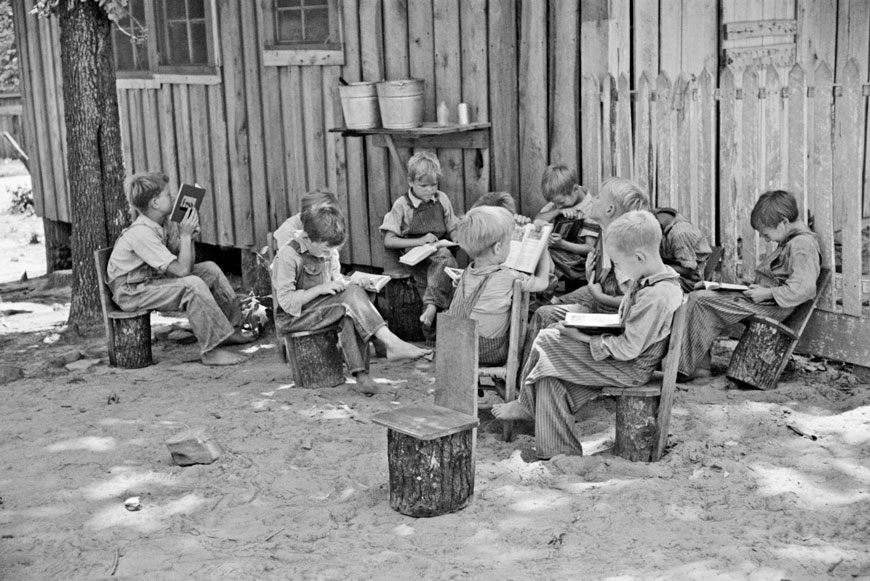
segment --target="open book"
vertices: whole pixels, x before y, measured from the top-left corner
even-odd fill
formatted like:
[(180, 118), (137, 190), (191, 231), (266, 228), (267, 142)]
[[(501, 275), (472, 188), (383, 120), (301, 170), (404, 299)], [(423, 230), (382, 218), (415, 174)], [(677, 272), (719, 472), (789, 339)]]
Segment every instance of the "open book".
[(348, 276), (351, 283), (358, 285), (367, 291), (378, 293), (390, 282), (391, 277), (384, 275), (380, 275), (355, 271)]
[(735, 291), (742, 291), (749, 290), (749, 286), (741, 284), (736, 284), (720, 282), (707, 281), (703, 281), (703, 286), (705, 290), (712, 290)]
[(541, 255), (548, 246), (549, 235), (552, 231), (552, 224), (545, 224), (538, 230), (534, 224), (528, 224), (524, 226), (516, 226), (510, 244), (510, 251), (505, 261), (504, 265), (516, 270), (530, 274), (534, 273)]
[(170, 215), (170, 220), (176, 222), (181, 222), (185, 215), (188, 209), (192, 207), (199, 211), (205, 194), (206, 190), (197, 185), (181, 184), (174, 206)]
[(622, 328), (618, 314), (573, 313), (567, 313), (564, 322), (565, 326), (574, 327), (583, 332), (589, 334), (600, 334), (604, 333), (617, 334), (621, 333)]
[[(418, 264), (436, 252), (439, 248), (434, 244), (425, 244), (410, 249), (399, 258), (399, 262), (411, 266)], [(458, 245), (454, 242), (446, 241), (440, 241), (441, 245), (449, 247)]]

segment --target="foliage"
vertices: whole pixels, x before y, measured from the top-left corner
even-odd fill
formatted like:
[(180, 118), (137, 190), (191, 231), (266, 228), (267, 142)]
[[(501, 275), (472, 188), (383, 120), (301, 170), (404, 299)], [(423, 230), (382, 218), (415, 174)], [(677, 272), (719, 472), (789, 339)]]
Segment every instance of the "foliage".
[(17, 47), (15, 41), (11, 5), (9, 0), (0, 0), (0, 93), (14, 93), (19, 91), (19, 80)]
[(241, 307), (244, 324), (256, 333), (260, 333), (268, 323), (270, 319), (269, 313), (270, 309), (264, 301), (271, 300), (271, 295), (263, 297), (259, 297), (252, 291), (241, 301)]
[(23, 214), (31, 217), (34, 213), (34, 206), (32, 190), (29, 186), (22, 185), (14, 188), (10, 191), (11, 195), (11, 204), (9, 210), (10, 214)]
[(66, 1), (69, 5), (78, 2), (97, 2), (101, 8), (103, 8), (111, 21), (116, 22), (123, 19), (128, 13), (128, 0), (35, 0), (32, 13), (37, 14), (42, 17), (47, 17), (56, 12), (57, 7), (61, 1)]

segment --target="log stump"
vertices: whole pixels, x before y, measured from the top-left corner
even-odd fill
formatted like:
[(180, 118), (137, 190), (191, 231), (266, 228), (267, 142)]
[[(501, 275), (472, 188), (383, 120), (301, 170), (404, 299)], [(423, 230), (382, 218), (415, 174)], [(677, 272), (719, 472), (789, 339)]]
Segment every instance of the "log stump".
[(150, 312), (136, 314), (123, 313), (124, 317), (114, 317), (110, 315), (114, 338), (113, 345), (109, 350), (110, 364), (119, 368), (134, 369), (145, 367), (152, 364)]
[(473, 428), (430, 440), (423, 440), (389, 429), (388, 434), (388, 448), (390, 507), (402, 514), (414, 517), (433, 517), (457, 511), (467, 506), (473, 499), (474, 487)]
[(786, 363), (785, 358), (790, 352), (794, 339), (777, 328), (758, 320), (751, 319), (747, 323), (739, 342), (732, 355), (726, 374), (727, 378), (735, 381), (738, 385), (749, 386), (763, 390), (770, 390), (776, 387), (779, 377)]
[(616, 413), (616, 435), (613, 453), (627, 460), (648, 462), (652, 461), (653, 454), (657, 443), (657, 419), (661, 389), (655, 387), (625, 388), (617, 398)]
[(404, 341), (415, 342), (420, 342), (425, 340), (419, 318), (423, 310), (423, 305), (414, 285), (412, 277), (408, 276), (403, 278), (393, 278), (385, 287), (379, 301), (380, 310), (391, 331)]
[(320, 330), (289, 333), (283, 335), (283, 341), (294, 382), (296, 387), (307, 388), (332, 387), (339, 385), (345, 382), (343, 371), (343, 357), (338, 345), (338, 326), (332, 326)]

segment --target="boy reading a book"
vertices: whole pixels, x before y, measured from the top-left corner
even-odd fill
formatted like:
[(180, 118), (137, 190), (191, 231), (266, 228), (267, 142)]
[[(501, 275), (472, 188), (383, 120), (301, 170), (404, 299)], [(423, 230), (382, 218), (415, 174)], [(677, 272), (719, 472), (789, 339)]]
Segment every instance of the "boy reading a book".
[(767, 241), (777, 243), (777, 247), (761, 259), (755, 271), (755, 282), (744, 292), (700, 290), (689, 293), (684, 340), (678, 370), (678, 380), (710, 376), (710, 349), (717, 336), (727, 327), (755, 315), (770, 317), (779, 321), (785, 319), (798, 305), (815, 297), (817, 292), (816, 283), (820, 270), (820, 251), (816, 236), (800, 218), (795, 198), (787, 191), (775, 190), (762, 194), (753, 209), (750, 218), (752, 227)]
[(255, 340), (255, 335), (242, 333), (239, 329), (242, 320), (239, 301), (232, 287), (219, 267), (213, 262), (194, 263), (194, 235), (199, 229), (198, 212), (190, 208), (178, 226), (178, 238), (167, 236), (166, 221), (173, 208), (173, 197), (169, 190), (168, 177), (160, 173), (142, 173), (130, 177), (125, 184), (128, 201), (136, 218), (123, 232), (115, 244), (107, 266), (107, 283), (112, 289), (114, 301), (125, 311), (150, 310), (184, 310), (200, 345), (202, 363), (209, 365), (230, 365), (240, 363), (246, 357), (219, 348), (219, 346), (245, 343)]
[(279, 333), (319, 330), (340, 322), (339, 343), (349, 370), (357, 382), (356, 391), (369, 395), (386, 391), (373, 381), (366, 370), (364, 356), (368, 341), (375, 337), (381, 341), (390, 360), (413, 359), (428, 355), (431, 351), (419, 348), (403, 341), (390, 331), (362, 288), (348, 283), (341, 274), (336, 251), (346, 241), (346, 220), (338, 208), (321, 205), (306, 209), (301, 215), (303, 230), (297, 233), (292, 240), (280, 248), (271, 267), (271, 275), (276, 294), (275, 322)]
[(317, 189), (306, 193), (301, 197), (300, 204), (300, 212), (286, 219), (279, 228), (275, 230), (273, 236), (277, 248), (282, 247), (292, 239), (296, 233), (303, 229), (301, 218), (301, 213), (312, 207), (319, 206), (327, 206), (338, 207), (338, 199), (331, 191)]
[[(615, 271), (603, 247), (602, 237), (599, 237), (593, 250), (588, 254), (586, 262), (586, 273), (589, 284), (563, 296), (552, 299), (552, 305), (543, 306), (536, 310), (530, 321), (524, 349), (524, 361), (528, 356), (534, 339), (540, 330), (562, 321), (568, 312), (587, 313), (615, 313), (619, 308), (623, 293)], [(625, 213), (632, 210), (649, 210), (649, 201), (647, 195), (632, 181), (620, 178), (609, 178), (603, 183), (597, 196), (592, 196), (587, 214), (605, 231), (610, 223)]]
[(430, 256), (409, 268), (424, 307), (420, 320), (426, 328), (431, 326), (437, 312), (449, 306), (453, 288), (450, 279), (444, 272), (444, 266), (456, 267), (456, 261), (448, 248), (450, 237), (455, 229), (457, 220), (448, 196), (437, 189), (441, 168), (437, 158), (432, 152), (422, 151), (412, 155), (407, 167), (409, 190), (395, 201), (390, 212), (386, 214), (380, 229), (384, 234), (385, 249), (403, 251), (427, 244), (434, 244), (438, 249)]
[(534, 218), (534, 222), (548, 222), (554, 225), (549, 241), (550, 252), (555, 268), (556, 280), (585, 281), (585, 261), (600, 233), (600, 226), (588, 216), (591, 200), (585, 189), (577, 183), (576, 172), (564, 165), (558, 164), (548, 166), (543, 173), (541, 183), (541, 192), (547, 203)]
[(530, 218), (517, 213), (515, 200), (509, 192), (501, 191), (493, 191), (481, 194), (472, 206), (472, 209), (483, 206), (501, 207), (509, 211), (512, 215), (516, 224), (521, 226), (531, 222)]
[(501, 365), (507, 360), (510, 326), (510, 318), (514, 280), (521, 279), (523, 290), (533, 292), (546, 288), (551, 264), (547, 251), (542, 252), (534, 274), (530, 276), (507, 267), (503, 263), (508, 255), (515, 224), (513, 213), (501, 207), (482, 206), (472, 209), (459, 222), (456, 229), (456, 238), (462, 248), (471, 257), (472, 262), (459, 279), (448, 314), (478, 321), (479, 347), (479, 363), (487, 365)]
[(670, 208), (656, 208), (653, 212), (660, 224), (663, 232), (660, 251), (663, 261), (680, 274), (680, 283), (684, 292), (691, 292), (697, 282), (702, 281), (706, 264), (712, 251), (703, 233), (683, 216), (674, 209)]
[(618, 335), (591, 335), (561, 325), (542, 330), (534, 343), (531, 355), (523, 370), (522, 385), (518, 400), (493, 406), (493, 415), (504, 420), (535, 420), (536, 455), (541, 459), (548, 459), (558, 454), (582, 455), (582, 444), (573, 429), (574, 415), (581, 406), (595, 398), (605, 386), (636, 387), (647, 382), (666, 352), (673, 315), (679, 307), (683, 297), (677, 273), (662, 262), (659, 252), (661, 229), (653, 215), (646, 211), (631, 211), (613, 221), (604, 231), (604, 246), (608, 255), (630, 282), (619, 312), (624, 331)]

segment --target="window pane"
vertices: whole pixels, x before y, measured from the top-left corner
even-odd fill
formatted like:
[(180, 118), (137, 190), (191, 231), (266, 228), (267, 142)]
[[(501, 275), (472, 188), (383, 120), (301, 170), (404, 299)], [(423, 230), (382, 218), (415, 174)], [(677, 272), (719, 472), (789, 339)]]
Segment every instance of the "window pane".
[(300, 6), (300, 0), (277, 0), (276, 5), (279, 8), (297, 7)]
[(306, 42), (324, 42), (328, 40), (329, 36), (329, 21), (327, 8), (318, 8), (316, 9), (307, 9), (305, 12), (305, 20), (304, 25)]
[(291, 12), (278, 12), (278, 40), (281, 42), (302, 42), (304, 39), (300, 13), (296, 11)]
[(169, 47), (167, 64), (178, 65), (190, 64), (190, 60), (187, 39), (187, 27), (185, 22), (178, 23), (172, 22), (169, 25)]
[(204, 21), (191, 22), (190, 28), (191, 38), (191, 49), (193, 54), (191, 56), (191, 64), (201, 64), (205, 65), (209, 63), (207, 47), (207, 33)]
[(204, 0), (187, 0), (188, 10), (188, 17), (191, 19), (201, 19), (205, 17), (204, 4)]
[(164, 0), (163, 4), (165, 8), (167, 18), (172, 19), (182, 19), (186, 18), (185, 0)]
[(138, 22), (140, 26), (144, 27), (146, 23), (144, 0), (131, 0), (128, 5), (128, 7), (134, 19)]
[(133, 48), (128, 37), (119, 30), (115, 30), (113, 36), (114, 36), (115, 60), (116, 70), (123, 71), (135, 70), (135, 63), (133, 53)]
[(304, 0), (305, 7), (326, 7), (328, 4), (327, 0)]

